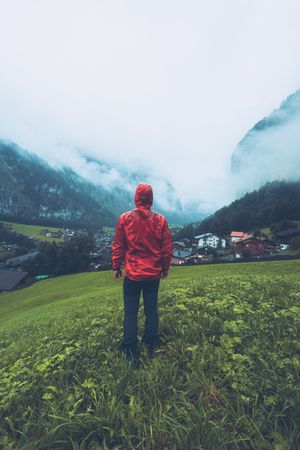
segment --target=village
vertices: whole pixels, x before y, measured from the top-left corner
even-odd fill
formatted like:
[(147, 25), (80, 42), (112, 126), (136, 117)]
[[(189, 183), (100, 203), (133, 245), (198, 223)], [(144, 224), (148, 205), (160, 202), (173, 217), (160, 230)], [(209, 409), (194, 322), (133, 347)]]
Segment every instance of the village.
[[(36, 233), (36, 232), (26, 236), (26, 239), (30, 240), (32, 244), (31, 246), (37, 249), (39, 245), (43, 242), (45, 237), (46, 237), (48, 241), (55, 241), (58, 243), (62, 243), (81, 235), (89, 235), (88, 231), (85, 229), (78, 229), (66, 228), (56, 231), (52, 231), (46, 228), (39, 231), (40, 238)], [(18, 243), (12, 243), (5, 240), (0, 241), (0, 261), (0, 269), (6, 266), (15, 267), (19, 265), (19, 263), (29, 259), (35, 256), (38, 253), (35, 251), (14, 257), (20, 246)], [(113, 229), (102, 227), (104, 228), (94, 233), (93, 237), (95, 240), (95, 245), (98, 252), (96, 255), (100, 255), (107, 247), (111, 247), (114, 233)], [(4, 226), (6, 230), (12, 230), (9, 226), (1, 222)]]
[[(28, 247), (26, 248), (18, 243), (17, 238), (15, 242), (10, 242), (15, 239), (0, 240), (0, 293), (22, 288), (26, 287), (39, 280), (49, 278), (49, 275), (42, 273), (34, 276), (26, 271), (26, 264), (35, 258), (39, 255), (39, 246), (44, 242), (46, 238), (48, 242), (56, 242), (59, 247), (70, 240), (83, 235), (88, 236), (88, 230), (80, 229), (65, 228), (54, 232), (46, 228), (40, 230), (38, 236), (34, 233), (25, 237), (23, 236)], [(89, 266), (89, 271), (96, 271), (110, 268), (112, 252), (111, 249), (114, 233), (113, 229), (104, 228), (93, 234), (94, 244), (94, 249), (90, 252), (89, 257), (90, 261)], [(10, 230), (10, 227), (4, 224), (5, 230)], [(12, 238), (20, 236), (16, 234), (11, 234)]]
[[(288, 250), (292, 239), (300, 237), (300, 228), (291, 228), (275, 233), (272, 240), (262, 233), (251, 234), (244, 231), (232, 231), (229, 235), (224, 237), (211, 233), (198, 234), (192, 239), (173, 240), (173, 256), (171, 264), (175, 266), (232, 262), (273, 259), (284, 256)], [(41, 273), (34, 276), (28, 273), (24, 267), (28, 261), (34, 259), (39, 253), (39, 246), (42, 241), (39, 237), (27, 236), (33, 244), (31, 250), (19, 255), (17, 244), (8, 243), (4, 241), (0, 242), (0, 292), (4, 292), (25, 287), (41, 279), (48, 278), (48, 274)], [(93, 235), (94, 243), (94, 248), (89, 254), (89, 271), (96, 271), (107, 270), (111, 268), (112, 246), (115, 230), (104, 227)], [(58, 245), (78, 236), (88, 234), (87, 230), (66, 229), (54, 232), (44, 229), (40, 231), (41, 236), (58, 241)]]
[(173, 242), (174, 249), (172, 263), (173, 265), (192, 264), (199, 264), (217, 262), (235, 262), (252, 259), (271, 258), (283, 254), (289, 247), (289, 242), (292, 238), (300, 236), (300, 229), (296, 228), (281, 232), (275, 233), (275, 239), (270, 240), (264, 234), (252, 234), (242, 231), (232, 231), (227, 237), (221, 237), (211, 233), (206, 233), (195, 236), (193, 240), (187, 239)]

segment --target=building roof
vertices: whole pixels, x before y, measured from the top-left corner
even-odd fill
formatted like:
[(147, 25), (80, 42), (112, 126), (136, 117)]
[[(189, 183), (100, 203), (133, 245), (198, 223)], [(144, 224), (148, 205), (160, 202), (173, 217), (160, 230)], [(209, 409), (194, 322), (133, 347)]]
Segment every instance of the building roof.
[(18, 271), (8, 270), (4, 270), (6, 271), (0, 271), (0, 291), (9, 291), (11, 290), (21, 281), (28, 275), (28, 272)]
[(98, 261), (103, 261), (103, 260), (109, 263), (111, 263), (112, 257), (112, 249), (110, 248), (111, 249), (105, 248), (107, 249), (104, 249), (95, 256), (92, 259), (97, 262)]
[(200, 239), (204, 237), (212, 236), (214, 234), (212, 233), (206, 233), (199, 235), (195, 236), (195, 239)]
[(180, 241), (176, 241), (172, 244), (175, 245), (180, 245), (183, 249), (185, 246), (184, 242)]
[(249, 244), (247, 243), (252, 242), (258, 243), (262, 245), (265, 245), (264, 241), (262, 241), (256, 238), (252, 237), (248, 237), (248, 238), (243, 239), (237, 242), (236, 243), (235, 245), (237, 246), (245, 244)]
[(40, 252), (36, 251), (34, 252), (28, 253), (24, 255), (22, 255), (15, 257), (7, 259), (6, 262), (7, 265), (17, 265), (22, 263), (28, 260), (29, 259), (34, 258)]
[(186, 243), (190, 243), (190, 239), (186, 238), (183, 238), (183, 240), (182, 238), (180, 242)]
[(173, 257), (176, 258), (185, 258), (191, 255), (193, 253), (189, 250), (174, 250), (173, 253)]
[(233, 231), (230, 233), (230, 237), (242, 237), (247, 233), (243, 232), (237, 231)]
[(245, 237), (240, 241), (238, 242), (241, 243), (242, 243), (250, 241), (256, 241), (264, 243), (262, 242), (265, 242), (251, 235), (246, 235), (246, 237)]

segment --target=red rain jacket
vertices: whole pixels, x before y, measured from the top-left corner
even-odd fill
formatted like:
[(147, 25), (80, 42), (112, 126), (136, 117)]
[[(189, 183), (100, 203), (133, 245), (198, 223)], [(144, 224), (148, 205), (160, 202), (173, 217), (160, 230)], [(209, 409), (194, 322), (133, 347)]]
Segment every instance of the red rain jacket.
[(123, 261), (125, 260), (125, 269), (126, 275), (129, 279), (134, 280), (156, 279), (160, 278), (162, 272), (168, 272), (173, 252), (173, 246), (170, 231), (165, 217), (161, 214), (155, 212), (150, 209), (153, 203), (153, 194), (152, 187), (148, 184), (143, 183), (138, 185), (135, 194), (135, 202), (136, 208), (121, 215), (116, 226), (114, 242), (112, 248), (112, 268), (116, 270), (120, 269)]

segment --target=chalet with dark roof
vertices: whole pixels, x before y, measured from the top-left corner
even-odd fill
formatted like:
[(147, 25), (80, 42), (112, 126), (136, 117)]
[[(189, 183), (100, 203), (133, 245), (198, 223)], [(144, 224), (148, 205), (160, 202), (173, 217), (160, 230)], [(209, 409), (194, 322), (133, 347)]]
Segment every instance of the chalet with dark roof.
[(184, 264), (189, 256), (191, 256), (192, 252), (190, 249), (186, 249), (188, 250), (174, 250), (173, 252), (173, 256), (171, 262), (172, 265), (179, 265)]
[(173, 243), (173, 249), (176, 250), (181, 250), (185, 249), (186, 246), (184, 242), (180, 241), (176, 241), (174, 242)]
[(237, 258), (246, 256), (249, 257), (261, 256), (267, 253), (267, 244), (262, 240), (252, 237), (238, 241), (235, 245), (235, 249), (234, 247), (235, 254)]
[(33, 280), (29, 278), (29, 276), (28, 272), (19, 271), (11, 270), (3, 270), (5, 271), (0, 271), (0, 292), (6, 292), (28, 286), (32, 281)]

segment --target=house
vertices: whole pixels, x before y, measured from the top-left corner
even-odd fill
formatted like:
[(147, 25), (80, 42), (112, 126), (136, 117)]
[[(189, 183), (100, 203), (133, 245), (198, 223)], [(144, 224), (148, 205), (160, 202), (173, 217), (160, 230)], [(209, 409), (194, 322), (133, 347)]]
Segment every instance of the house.
[(288, 249), (289, 247), (289, 245), (287, 244), (282, 243), (279, 245), (279, 249), (282, 251), (284, 251)]
[(211, 257), (217, 256), (217, 252), (218, 253), (216, 248), (210, 246), (207, 246), (197, 249), (196, 254), (202, 258), (204, 256), (213, 256)]
[(176, 257), (185, 258), (191, 255), (192, 253), (191, 249), (186, 249), (184, 250), (174, 250), (173, 252), (173, 256)]
[(247, 233), (242, 231), (232, 231), (230, 234), (230, 238), (232, 243), (234, 243), (250, 237), (252, 236)]
[(111, 267), (112, 261), (112, 251), (111, 247), (103, 249), (101, 253), (99, 252), (92, 255), (92, 261), (90, 265), (91, 270), (98, 270), (98, 269)]
[(230, 262), (235, 261), (233, 260), (237, 257), (232, 253), (227, 253), (225, 254), (221, 256), (220, 255), (220, 260), (223, 261)]
[(27, 286), (32, 283), (32, 279), (28, 276), (28, 272), (26, 272), (15, 270), (3, 270), (5, 271), (0, 271), (0, 292), (5, 292), (9, 291)]
[(255, 256), (259, 256), (263, 255), (267, 253), (266, 248), (266, 244), (262, 240), (255, 238), (251, 237), (238, 241), (236, 244), (234, 249), (236, 258), (247, 257)]
[(194, 264), (199, 264), (201, 261), (201, 256), (198, 255), (194, 253), (189, 256), (185, 258), (185, 262), (187, 263)]
[(180, 257), (175, 257), (173, 256), (171, 261), (171, 265), (181, 265), (185, 263), (185, 259)]
[(189, 247), (191, 246), (191, 242), (188, 238), (184, 238), (179, 241), (185, 245), (185, 247)]
[(278, 250), (278, 245), (274, 242), (264, 237), (258, 237), (256, 238), (262, 242), (263, 242), (265, 248), (265, 252), (269, 254), (273, 254), (277, 252)]
[(38, 234), (45, 236), (47, 236), (49, 232), (49, 230), (48, 229), (44, 229), (39, 231), (41, 232)]
[(185, 249), (186, 245), (181, 241), (175, 241), (173, 244), (173, 249), (176, 250), (181, 250)]
[(195, 237), (195, 238), (198, 242), (197, 248), (200, 249), (206, 247), (219, 248), (217, 247), (225, 248), (226, 246), (226, 240), (212, 233), (206, 233), (196, 236)]
[(186, 262), (186, 258), (188, 258), (192, 253), (191, 249), (187, 249), (185, 250), (174, 250), (173, 252), (173, 256), (171, 262), (172, 265), (180, 265), (185, 263)]
[(16, 268), (18, 267), (22, 268), (22, 265), (29, 260), (32, 259), (37, 256), (39, 252), (37, 251), (29, 253), (22, 255), (16, 257), (10, 258), (6, 260), (6, 266), (8, 267), (12, 267)]
[(186, 258), (185, 257), (185, 262), (195, 264), (200, 264), (206, 262), (212, 262), (214, 258), (214, 255), (212, 254), (192, 254), (192, 255)]

